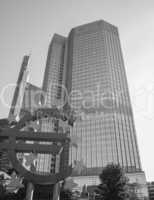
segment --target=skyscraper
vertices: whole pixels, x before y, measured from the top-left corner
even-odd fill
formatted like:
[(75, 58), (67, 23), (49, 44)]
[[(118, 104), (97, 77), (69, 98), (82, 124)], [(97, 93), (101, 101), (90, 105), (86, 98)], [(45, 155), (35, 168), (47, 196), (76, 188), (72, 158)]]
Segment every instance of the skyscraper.
[(47, 93), (47, 105), (51, 106), (63, 101), (67, 101), (76, 112), (78, 119), (75, 125), (71, 131), (71, 135), (78, 136), (78, 148), (70, 150), (70, 162), (77, 161), (81, 161), (84, 166), (79, 173), (74, 174), (78, 182), (82, 184), (86, 183), (93, 184), (99, 180), (94, 178), (100, 173), (103, 167), (110, 163), (118, 163), (124, 168), (132, 182), (138, 181), (143, 187), (143, 193), (147, 194), (145, 174), (142, 171), (139, 154), (133, 116), (124, 64), (119, 37), (118, 28), (102, 20), (73, 28), (69, 34), (68, 38), (55, 34), (49, 48), (45, 73), (44, 77), (43, 88)]
[[(96, 173), (100, 173), (101, 168), (111, 162), (118, 163), (129, 172), (141, 171), (141, 167), (137, 143), (132, 111), (129, 95), (126, 77), (123, 60), (117, 28), (103, 21), (100, 21), (78, 27), (73, 29), (69, 37), (71, 37), (72, 47), (70, 48), (68, 53), (71, 64), (67, 63), (67, 67), (70, 67), (72, 71), (71, 76), (71, 93), (72, 91), (71, 105), (81, 113), (82, 113), (83, 119), (77, 123), (71, 133), (74, 134), (81, 138), (78, 149), (72, 153), (72, 158), (76, 160), (80, 160), (82, 159), (86, 166), (87, 170), (83, 172), (83, 175), (92, 175)], [(70, 52), (74, 53), (71, 58)]]

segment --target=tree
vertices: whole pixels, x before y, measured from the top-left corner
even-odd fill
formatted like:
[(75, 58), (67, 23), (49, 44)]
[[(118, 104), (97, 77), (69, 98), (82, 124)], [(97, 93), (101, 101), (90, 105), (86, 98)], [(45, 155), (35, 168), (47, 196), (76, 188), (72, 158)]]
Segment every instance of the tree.
[(127, 184), (128, 180), (124, 174), (123, 171), (119, 165), (112, 164), (108, 164), (103, 170), (99, 177), (100, 177), (101, 184), (98, 186), (95, 192), (96, 192), (98, 199), (103, 200), (125, 200), (128, 196), (127, 188)]

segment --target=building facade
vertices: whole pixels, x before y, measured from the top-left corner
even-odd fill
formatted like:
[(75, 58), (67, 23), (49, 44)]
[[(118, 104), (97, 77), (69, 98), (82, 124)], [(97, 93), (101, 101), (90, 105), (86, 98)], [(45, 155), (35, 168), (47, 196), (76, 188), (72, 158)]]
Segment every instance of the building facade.
[[(71, 37), (70, 43), (72, 43), (71, 47), (68, 50), (68, 62), (67, 67), (72, 69), (71, 80), (66, 79), (71, 83), (71, 91), (72, 93), (70, 101), (72, 107), (81, 115), (81, 119), (72, 130), (72, 133), (80, 138), (79, 148), (73, 151), (72, 152), (72, 159), (78, 160), (82, 160), (87, 169), (82, 172), (82, 175), (94, 175), (95, 173), (99, 174), (101, 169), (109, 163), (113, 162), (118, 163), (129, 172), (134, 172), (141, 171), (141, 167), (137, 143), (132, 111), (129, 95), (125, 71), (124, 65), (117, 28), (103, 21), (99, 21), (93, 23), (78, 27), (72, 30), (69, 37)], [(72, 51), (72, 57), (70, 55)]]
[(89, 183), (89, 184), (98, 183), (97, 178), (103, 167), (110, 163), (120, 164), (125, 170), (132, 181), (137, 181), (142, 182), (144, 193), (147, 195), (146, 181), (144, 173), (142, 170), (141, 165), (137, 141), (133, 115), (130, 99), (126, 75), (119, 36), (118, 28), (102, 20), (94, 22), (74, 28), (69, 32), (68, 38), (55, 34), (49, 48), (45, 73), (44, 78), (43, 87), (47, 94), (47, 105), (51, 106), (55, 105), (61, 107), (62, 103), (68, 102), (75, 111), (78, 119), (71, 131), (71, 135), (78, 137), (78, 148), (72, 148), (70, 151), (70, 163), (77, 161), (81, 161), (83, 165), (81, 170), (74, 175), (77, 182), (82, 185)]

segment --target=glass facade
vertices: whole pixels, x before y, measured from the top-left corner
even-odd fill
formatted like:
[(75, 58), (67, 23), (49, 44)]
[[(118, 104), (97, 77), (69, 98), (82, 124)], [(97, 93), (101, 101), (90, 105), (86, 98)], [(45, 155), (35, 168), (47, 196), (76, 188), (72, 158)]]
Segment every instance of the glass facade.
[[(44, 91), (46, 95), (45, 106), (51, 108), (51, 107), (56, 105), (57, 101), (61, 98), (60, 94), (61, 94), (59, 86), (60, 85), (62, 84), (63, 64), (65, 38), (56, 34), (55, 34), (53, 38), (49, 47), (47, 60), (45, 74), (44, 73), (43, 91)], [(59, 171), (59, 169), (56, 169), (56, 165), (57, 165), (56, 161), (56, 157), (51, 154), (39, 154), (37, 160), (37, 171), (41, 173), (54, 173)], [(41, 122), (41, 131), (48, 132), (55, 132), (55, 125), (54, 120), (53, 118), (49, 118), (47, 119), (42, 119)], [(43, 143), (49, 144), (52, 142), (45, 142)], [(58, 163), (58, 158), (57, 161)]]
[[(23, 100), (22, 107), (20, 111), (21, 116), (26, 110), (32, 112), (36, 110), (41, 106), (49, 108), (52, 108), (53, 106), (57, 106), (57, 102), (60, 103), (62, 98), (62, 89), (61, 87), (63, 79), (64, 61), (65, 38), (59, 35), (55, 34), (53, 38), (49, 47), (47, 60), (42, 89), (35, 86), (29, 83), (27, 83), (24, 94)], [(60, 163), (59, 155), (55, 155), (49, 154), (38, 153), (34, 163), (35, 167), (35, 172), (42, 174), (48, 174), (57, 173), (62, 169), (66, 168), (66, 163), (68, 163), (68, 159), (66, 156), (66, 146), (61, 154), (65, 157), (65, 163)], [(56, 118), (45, 116), (44, 118), (40, 119), (36, 122), (39, 125), (39, 131), (44, 132), (51, 132), (51, 134), (56, 132), (59, 133), (58, 126)], [(26, 154), (18, 153), (18, 160), (22, 159), (24, 155), (30, 155)], [(63, 124), (61, 120), (58, 124), (62, 125), (62, 129), (67, 129), (67, 127), (65, 128), (66, 124), (67, 123)], [(53, 142), (39, 142), (42, 144), (53, 144)], [(33, 141), (28, 141), (28, 143), (33, 143)], [(26, 126), (24, 130), (28, 130)], [(36, 133), (38, 130), (34, 130)], [(26, 168), (29, 170), (31, 168)]]
[(103, 167), (110, 163), (118, 163), (125, 168), (127, 172), (132, 172), (141, 171), (141, 167), (137, 143), (132, 111), (124, 65), (119, 38), (118, 31), (116, 27), (104, 21), (98, 21), (96, 22), (74, 28), (69, 35), (71, 45), (69, 45), (68, 51), (70, 61), (67, 62), (67, 68), (71, 68), (71, 78), (66, 80), (71, 80), (71, 90), (70, 88), (71, 96), (71, 105), (81, 117), (81, 119), (77, 121), (71, 132), (72, 135), (78, 136), (80, 141), (77, 149), (71, 149), (71, 163), (74, 160), (82, 160), (86, 168), (81, 173), (75, 175), (94, 175), (99, 174)]
[[(102, 20), (74, 28), (71, 31), (68, 38), (55, 34), (49, 48), (45, 73), (44, 77), (43, 88), (47, 95), (47, 100), (46, 105), (49, 107), (56, 105), (59, 99), (65, 96), (62, 92), (61, 85), (65, 86), (69, 96), (68, 101), (71, 106), (76, 112), (78, 119), (71, 131), (71, 135), (77, 136), (79, 140), (78, 144), (78, 148), (71, 148), (70, 153), (70, 164), (77, 160), (83, 162), (85, 167), (80, 174), (75, 174), (76, 176), (85, 175), (95, 175), (99, 174), (103, 167), (110, 163), (118, 163), (125, 168), (127, 172), (137, 172), (141, 171), (141, 167), (140, 160), (132, 111), (128, 88), (121, 48), (118, 31), (116, 27)], [(46, 167), (45, 171), (49, 171), (51, 163), (48, 161), (52, 159), (50, 156), (40, 155), (40, 166), (45, 165)], [(42, 121), (42, 131), (53, 131), (53, 123), (48, 121)], [(43, 164), (47, 162), (50, 164)]]

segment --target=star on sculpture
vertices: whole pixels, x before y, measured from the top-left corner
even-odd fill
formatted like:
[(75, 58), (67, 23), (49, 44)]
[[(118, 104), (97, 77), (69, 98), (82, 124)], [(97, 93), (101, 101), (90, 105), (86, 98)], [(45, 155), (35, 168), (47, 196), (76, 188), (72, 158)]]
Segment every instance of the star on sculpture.
[(36, 154), (30, 153), (29, 155), (25, 156), (26, 161), (25, 164), (27, 166), (31, 166), (33, 163), (35, 159), (36, 161), (37, 155)]

